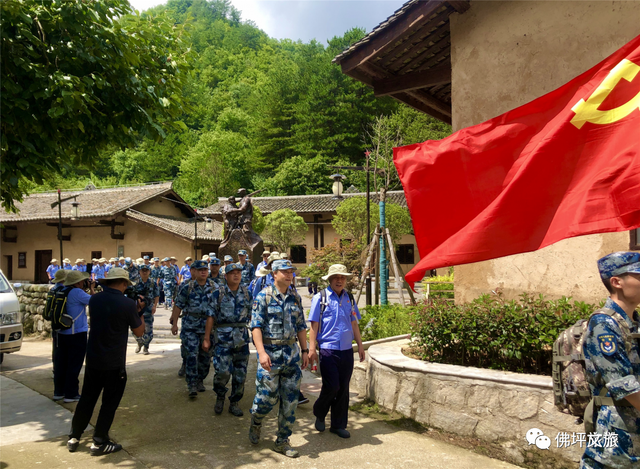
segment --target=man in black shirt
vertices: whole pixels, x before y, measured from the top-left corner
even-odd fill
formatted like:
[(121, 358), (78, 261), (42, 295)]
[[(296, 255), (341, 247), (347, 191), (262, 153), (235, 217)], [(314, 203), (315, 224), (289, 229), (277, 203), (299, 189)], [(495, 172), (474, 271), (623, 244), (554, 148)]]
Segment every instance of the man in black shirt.
[(72, 420), (72, 429), (67, 446), (70, 452), (75, 452), (79, 445), (79, 439), (89, 423), (99, 396), (103, 392), (102, 403), (95, 427), (91, 449), (91, 455), (100, 455), (119, 451), (123, 447), (109, 440), (109, 430), (113, 422), (114, 416), (125, 389), (127, 378), (125, 366), (128, 331), (130, 327), (135, 336), (142, 337), (145, 327), (139, 316), (139, 312), (144, 306), (122, 295), (126, 288), (132, 284), (126, 271), (121, 268), (112, 268), (101, 282), (104, 291), (93, 296), (89, 303), (91, 323), (87, 348), (85, 371), (82, 393)]

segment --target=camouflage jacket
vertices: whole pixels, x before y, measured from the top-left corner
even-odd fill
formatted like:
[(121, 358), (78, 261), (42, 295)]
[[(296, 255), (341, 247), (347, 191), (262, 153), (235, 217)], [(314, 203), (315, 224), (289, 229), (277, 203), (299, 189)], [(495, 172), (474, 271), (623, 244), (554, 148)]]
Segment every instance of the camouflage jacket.
[(175, 300), (175, 305), (183, 312), (182, 323), (182, 330), (200, 333), (204, 333), (205, 329), (205, 325), (207, 317), (213, 317), (214, 313), (213, 298), (212, 300), (213, 293), (217, 290), (217, 286), (209, 279), (207, 279), (205, 285), (201, 287), (195, 279), (181, 284), (178, 290)]
[[(284, 295), (280, 293), (274, 285), (261, 290), (253, 302), (250, 329), (261, 328), (264, 338), (268, 338), (286, 340), (296, 339), (299, 331), (307, 329), (307, 327), (301, 304), (301, 297), (290, 287)], [(266, 344), (265, 348), (270, 347)]]
[(214, 315), (216, 325), (217, 343), (221, 347), (238, 348), (250, 343), (247, 327), (218, 327), (221, 325), (228, 324), (244, 324), (248, 326), (251, 319), (252, 296), (245, 287), (240, 286), (235, 293), (230, 290), (228, 286), (224, 285), (213, 293)]
[(255, 270), (254, 266), (250, 262), (246, 262), (243, 266), (241, 281), (242, 285), (248, 286), (254, 278), (255, 276)]
[(165, 266), (161, 268), (160, 272), (160, 276), (159, 278), (166, 284), (176, 284), (177, 282), (175, 269), (171, 266)]
[(146, 306), (142, 312), (146, 314), (151, 314), (155, 298), (160, 297), (160, 290), (157, 284), (152, 280), (149, 277), (145, 283), (140, 279), (134, 287), (135, 291), (139, 294), (145, 297), (146, 301)]

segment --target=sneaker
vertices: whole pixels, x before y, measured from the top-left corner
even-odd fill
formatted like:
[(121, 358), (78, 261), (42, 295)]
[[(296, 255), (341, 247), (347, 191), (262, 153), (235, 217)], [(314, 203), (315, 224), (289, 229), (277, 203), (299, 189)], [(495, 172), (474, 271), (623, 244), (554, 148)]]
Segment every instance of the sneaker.
[(299, 452), (291, 447), (288, 439), (281, 442), (276, 441), (273, 448), (274, 451), (282, 454), (290, 458), (296, 458), (299, 456)]
[(255, 423), (254, 419), (252, 417), (249, 432), (249, 439), (251, 443), (255, 445), (259, 443), (261, 431), (261, 424), (259, 424)]
[(115, 443), (111, 441), (108, 441), (98, 446), (94, 441), (91, 446), (90, 451), (92, 456), (96, 456), (113, 453), (122, 450), (122, 445)]
[(68, 440), (67, 445), (69, 452), (74, 452), (78, 449), (79, 445), (79, 440), (75, 438), (72, 438)]
[(149, 351), (149, 347), (147, 346), (145, 346), (143, 352), (144, 355), (148, 355), (150, 353)]
[(81, 396), (79, 395), (75, 396), (77, 397), (71, 398), (64, 398), (64, 403), (70, 403), (77, 402), (79, 401)]
[(298, 406), (299, 405), (305, 404), (309, 402), (309, 399), (302, 394), (302, 392), (299, 392)]
[(350, 433), (345, 429), (338, 429), (330, 428), (330, 432), (335, 434), (342, 438), (350, 438)]
[(320, 432), (324, 432), (326, 427), (325, 426), (325, 421), (320, 419), (321, 418), (316, 417), (315, 426), (316, 430)]
[(64, 399), (64, 395), (58, 395), (54, 394), (52, 399), (55, 401), (61, 400)]
[(206, 390), (205, 386), (202, 381), (199, 381), (197, 385), (197, 391), (200, 392), (205, 392)]
[(240, 408), (237, 402), (230, 402), (229, 410), (229, 414), (230, 413), (237, 417), (241, 417), (243, 416), (243, 412)]
[(189, 386), (188, 389), (188, 394), (190, 398), (194, 398), (197, 397), (198, 393), (198, 391), (196, 386)]
[(218, 415), (222, 413), (225, 399), (223, 398), (218, 397), (215, 404), (214, 411)]
[(135, 353), (139, 353), (140, 352), (142, 348), (142, 344), (140, 343), (138, 343), (136, 349), (135, 348)]
[(185, 365), (184, 362), (178, 372), (178, 376), (180, 377), (184, 377), (186, 373), (185, 369)]

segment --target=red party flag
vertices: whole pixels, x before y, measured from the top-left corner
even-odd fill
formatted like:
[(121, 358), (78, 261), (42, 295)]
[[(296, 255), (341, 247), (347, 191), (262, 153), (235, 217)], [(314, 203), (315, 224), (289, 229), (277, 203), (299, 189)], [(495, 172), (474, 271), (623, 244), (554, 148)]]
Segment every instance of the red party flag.
[(428, 269), (475, 262), (539, 249), (566, 238), (596, 233), (631, 230), (640, 226), (640, 35), (596, 66), (557, 89), (529, 103), (483, 123), (463, 129), (444, 139), (394, 148), (394, 161), (404, 188), (421, 259), (405, 278), (411, 285), (421, 280)]

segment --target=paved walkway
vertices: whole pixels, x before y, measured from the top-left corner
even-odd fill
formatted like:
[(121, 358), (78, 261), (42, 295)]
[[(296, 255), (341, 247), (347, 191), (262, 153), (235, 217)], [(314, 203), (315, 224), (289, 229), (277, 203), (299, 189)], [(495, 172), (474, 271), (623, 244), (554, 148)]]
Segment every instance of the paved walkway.
[[(64, 432), (75, 404), (60, 405), (45, 401), (52, 396), (51, 361), (51, 341), (26, 340), (19, 354), (7, 355), (2, 366), (2, 395), (0, 415), (1, 467), (15, 469), (38, 467), (63, 468), (125, 467), (130, 468), (230, 468), (259, 467), (404, 468), (491, 469), (516, 467), (468, 451), (352, 412), (350, 418), (351, 440), (342, 440), (327, 431), (321, 434), (313, 429), (312, 403), (299, 407), (295, 430), (290, 442), (302, 453), (300, 458), (292, 460), (271, 451), (277, 424), (274, 413), (265, 420), (261, 444), (254, 446), (248, 442), (247, 435), (250, 418), (248, 412), (255, 390), (253, 379), (248, 379), (245, 395), (240, 404), (246, 414), (238, 419), (226, 411), (218, 417), (212, 412), (216, 396), (211, 391), (212, 375), (205, 380), (208, 390), (193, 401), (188, 399), (184, 381), (176, 376), (180, 363), (179, 344), (171, 341), (152, 343), (150, 356), (135, 355), (133, 343), (128, 348), (128, 384), (110, 435), (126, 449), (121, 453), (93, 458), (89, 457), (90, 432), (86, 434), (77, 453), (71, 454), (66, 449)], [(305, 372), (303, 391), (313, 397), (319, 390), (319, 381), (313, 374)], [(255, 357), (251, 358), (248, 376), (255, 376)], [(4, 437), (20, 427), (21, 437)], [(10, 399), (5, 400), (5, 389), (10, 390)]]

